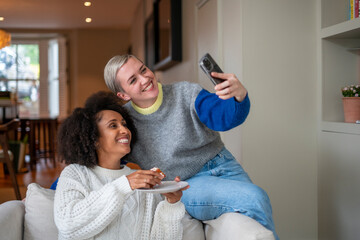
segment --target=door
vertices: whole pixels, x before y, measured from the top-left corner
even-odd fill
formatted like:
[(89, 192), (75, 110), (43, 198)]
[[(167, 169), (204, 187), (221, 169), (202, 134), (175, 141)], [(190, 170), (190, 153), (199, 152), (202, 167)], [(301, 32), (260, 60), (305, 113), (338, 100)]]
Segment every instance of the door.
[[(223, 71), (227, 73), (234, 73), (243, 83), (242, 78), (241, 31), (241, 1), (204, 0), (199, 0), (196, 5), (197, 37), (197, 61), (206, 53), (210, 53)], [(237, 127), (229, 131), (220, 133), (223, 141), (228, 149), (240, 163), (241, 161), (242, 154), (241, 133), (241, 127)], [(214, 92), (214, 86), (200, 68), (198, 68), (198, 74), (199, 84), (210, 92)]]

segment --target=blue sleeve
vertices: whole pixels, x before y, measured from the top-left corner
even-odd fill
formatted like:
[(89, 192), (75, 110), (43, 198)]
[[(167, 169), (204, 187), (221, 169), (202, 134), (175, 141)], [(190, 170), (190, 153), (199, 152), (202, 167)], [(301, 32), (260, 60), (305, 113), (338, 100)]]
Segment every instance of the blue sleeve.
[(246, 119), (250, 110), (250, 101), (248, 95), (248, 93), (242, 102), (238, 102), (233, 98), (226, 100), (222, 100), (215, 94), (202, 89), (198, 95), (195, 101), (195, 108), (201, 122), (205, 124), (209, 128), (216, 131), (226, 131), (238, 126), (243, 123)]
[(56, 182), (53, 182), (50, 188), (50, 189), (55, 190), (56, 190), (57, 185), (58, 181), (58, 177), (55, 181)]

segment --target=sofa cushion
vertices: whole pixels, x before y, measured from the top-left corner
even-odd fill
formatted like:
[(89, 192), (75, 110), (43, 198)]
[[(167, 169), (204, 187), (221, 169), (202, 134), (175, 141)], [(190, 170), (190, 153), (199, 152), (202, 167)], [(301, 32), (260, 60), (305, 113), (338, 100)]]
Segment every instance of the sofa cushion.
[(204, 221), (205, 225), (205, 234), (207, 240), (219, 240), (217, 239), (226, 240), (240, 239), (249, 240), (275, 240), (272, 232), (253, 219), (242, 214), (236, 213), (227, 213), (222, 215), (218, 219), (208, 221)]
[(24, 240), (41, 239), (58, 239), (58, 231), (54, 221), (53, 204), (55, 191), (50, 189), (46, 189), (35, 183), (32, 183), (28, 185), (25, 202), (25, 209), (24, 232)]
[(202, 222), (196, 219), (192, 218), (189, 214), (185, 213), (185, 215), (182, 221), (184, 231), (183, 234), (183, 240), (205, 240), (204, 229), (203, 231), (203, 226)]
[(14, 201), (9, 201), (4, 203), (0, 205), (0, 239), (23, 239), (23, 224), (25, 209), (23, 202), (18, 200), (12, 200)]
[[(50, 189), (46, 189), (35, 183), (29, 184), (25, 201), (25, 211), (26, 209), (24, 224), (24, 240), (41, 239), (58, 239), (58, 231), (54, 221), (53, 204), (55, 191)], [(190, 240), (195, 239), (200, 240), (204, 239), (204, 234), (202, 224), (197, 220), (192, 218), (187, 214), (183, 221), (185, 233), (184, 234), (184, 240)]]
[[(40, 239), (58, 239), (58, 231), (54, 221), (53, 204), (55, 191), (50, 189), (46, 189), (35, 183), (30, 183), (28, 187), (25, 203), (24, 236), (24, 240)], [(205, 221), (205, 234), (207, 240), (226, 240), (234, 239), (235, 236), (245, 240), (274, 240), (273, 234), (256, 221), (244, 215), (237, 213), (227, 213), (214, 220)], [(192, 218), (187, 213), (183, 222), (185, 231), (184, 235), (184, 239), (204, 239), (204, 234), (201, 223), (197, 220)]]

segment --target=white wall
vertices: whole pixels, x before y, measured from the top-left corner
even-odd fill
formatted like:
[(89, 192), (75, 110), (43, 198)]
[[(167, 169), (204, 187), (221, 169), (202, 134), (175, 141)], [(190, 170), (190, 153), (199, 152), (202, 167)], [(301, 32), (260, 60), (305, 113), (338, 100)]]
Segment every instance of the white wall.
[(130, 44), (130, 30), (108, 29), (76, 29), (71, 32), (70, 36), (70, 62), (71, 66), (70, 71), (70, 109), (81, 106), (85, 103), (85, 101), (91, 94), (101, 90), (108, 90), (104, 81), (104, 67), (111, 57), (118, 54), (125, 54)]
[(251, 113), (243, 129), (243, 156), (244, 166), (257, 184), (263, 187), (268, 192), (273, 205), (275, 223), (281, 239), (317, 239), (317, 178), (316, 103), (316, 10), (315, 1), (281, 0), (263, 1), (243, 0), (243, 74), (245, 83), (249, 91), (252, 106)]
[[(272, 202), (275, 222), (280, 239), (317, 239), (317, 153), (316, 130), (316, 36), (315, 1), (281, 0), (264, 1), (244, 0), (208, 0), (218, 2), (220, 8), (219, 16), (221, 37), (220, 42), (223, 70), (227, 72), (235, 72), (249, 91), (252, 106), (249, 118), (243, 126), (222, 135), (226, 145), (241, 162), (255, 183), (264, 188), (268, 193)], [(183, 62), (157, 75), (167, 83), (186, 80), (196, 82), (198, 74), (197, 55), (196, 5), (198, 1), (190, 0), (182, 0), (183, 19), (182, 23), (183, 45)], [(144, 26), (132, 26), (138, 28)]]

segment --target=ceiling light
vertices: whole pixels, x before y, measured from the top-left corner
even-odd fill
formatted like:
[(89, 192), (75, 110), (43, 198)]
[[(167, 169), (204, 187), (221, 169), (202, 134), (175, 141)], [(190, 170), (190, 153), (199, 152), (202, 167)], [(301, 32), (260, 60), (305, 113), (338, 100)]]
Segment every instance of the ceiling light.
[(84, 6), (88, 7), (91, 6), (91, 2), (87, 1), (85, 3), (84, 1)]
[(0, 21), (4, 21), (6, 19), (4, 17), (0, 17)]
[(92, 22), (92, 18), (87, 18), (84, 20), (88, 23)]
[(11, 37), (10, 33), (8, 33), (2, 30), (0, 30), (0, 49), (4, 47), (9, 46), (11, 42)]

